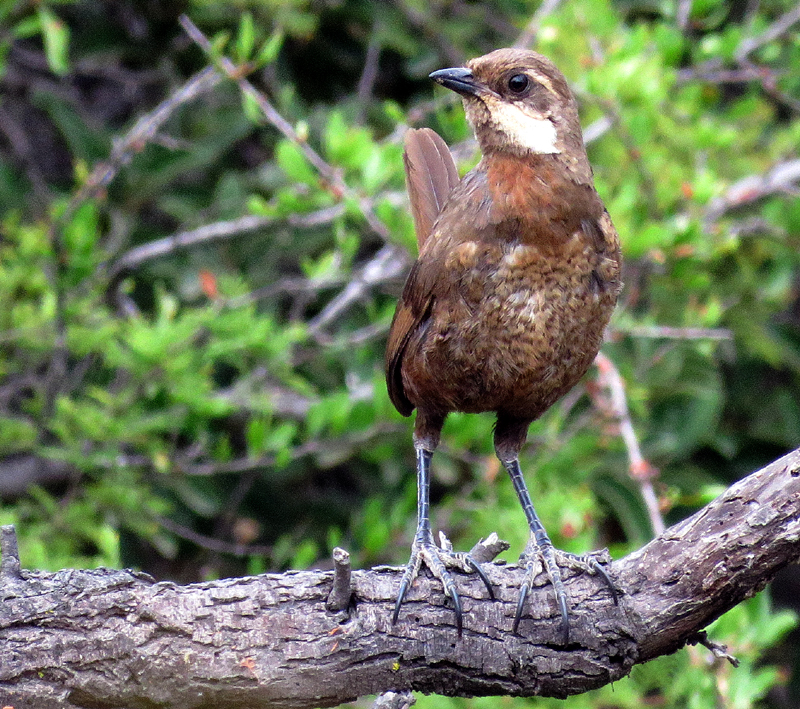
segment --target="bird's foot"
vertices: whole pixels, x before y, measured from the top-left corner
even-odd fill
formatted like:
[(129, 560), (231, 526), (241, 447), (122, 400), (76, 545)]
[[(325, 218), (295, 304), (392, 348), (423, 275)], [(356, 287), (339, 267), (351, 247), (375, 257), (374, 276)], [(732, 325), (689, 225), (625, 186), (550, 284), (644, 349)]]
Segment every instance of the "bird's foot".
[(525, 571), (525, 578), (521, 587), (513, 625), (513, 633), (517, 633), (525, 602), (533, 584), (534, 579), (542, 570), (546, 572), (553, 586), (561, 617), (561, 632), (563, 644), (569, 644), (569, 620), (567, 600), (560, 567), (565, 567), (591, 574), (600, 576), (610, 592), (615, 605), (618, 603), (618, 591), (603, 565), (611, 561), (607, 550), (578, 555), (555, 549), (548, 539), (538, 541), (532, 533), (521, 558)]
[(440, 546), (435, 545), (431, 530), (418, 530), (412, 545), (411, 555), (402, 578), (396, 601), (391, 624), (396, 624), (402, 603), (415, 578), (416, 578), (423, 563), (427, 566), (435, 577), (441, 581), (445, 594), (452, 602), (455, 612), (458, 637), (462, 636), (463, 618), (461, 600), (456, 588), (454, 580), (448, 569), (457, 569), (465, 573), (476, 572), (486, 587), (491, 600), (495, 599), (491, 583), (478, 562), (473, 559), (469, 553), (458, 553), (453, 551), (451, 541), (440, 531)]

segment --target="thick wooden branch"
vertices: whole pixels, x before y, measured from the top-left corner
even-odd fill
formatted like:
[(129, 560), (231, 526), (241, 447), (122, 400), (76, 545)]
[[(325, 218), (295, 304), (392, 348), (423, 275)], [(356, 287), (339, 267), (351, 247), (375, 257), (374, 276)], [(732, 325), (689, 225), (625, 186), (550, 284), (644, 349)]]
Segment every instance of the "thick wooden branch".
[(390, 566), (352, 573), (353, 602), (343, 611), (341, 599), (328, 604), (334, 572), (292, 572), (182, 586), (154, 582), (144, 574), (106, 569), (49, 573), (20, 571), (12, 529), (4, 528), (0, 582), (0, 707), (108, 707), (194, 709), (202, 707), (299, 708), (337, 705), (365, 694), (408, 689), (452, 695), (569, 695), (595, 688), (626, 675), (634, 664), (677, 650), (723, 612), (760, 590), (782, 566), (800, 557), (800, 449), (737, 483), (712, 503), (638, 551), (610, 565), (610, 572), (623, 594), (617, 607), (598, 578), (567, 573), (566, 585), (572, 607), (572, 635), (569, 647), (559, 643), (559, 616), (549, 584), (535, 589), (518, 637), (510, 633), (522, 571), (512, 565), (488, 564), (486, 568), (499, 600), (490, 602), (479, 579), (458, 575), (465, 611), (464, 637), (459, 639), (438, 583), (424, 575), (418, 579), (395, 627), (389, 623), (401, 570)]

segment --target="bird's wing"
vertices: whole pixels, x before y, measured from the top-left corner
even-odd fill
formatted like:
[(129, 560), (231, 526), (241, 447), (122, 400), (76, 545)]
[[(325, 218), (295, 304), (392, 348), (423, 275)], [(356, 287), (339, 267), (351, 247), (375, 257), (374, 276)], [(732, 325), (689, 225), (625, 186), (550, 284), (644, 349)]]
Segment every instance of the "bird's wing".
[[(431, 129), (408, 129), (404, 139), (405, 150), (403, 155), (407, 186), (418, 245), (421, 252), (450, 193), (459, 182), (459, 178), (455, 163), (446, 144), (440, 136)], [(390, 398), (400, 413), (408, 417), (415, 408), (406, 395), (403, 385), (401, 372), (403, 355), (410, 339), (421, 323), (428, 315), (433, 302), (433, 283), (426, 276), (424, 262), (417, 261), (412, 268), (396, 310), (388, 338), (385, 363), (387, 384)]]
[(402, 415), (409, 416), (416, 407), (407, 397), (402, 380), (402, 360), (408, 343), (422, 321), (428, 317), (433, 303), (433, 289), (419, 281), (420, 261), (416, 261), (411, 270), (402, 295), (397, 306), (388, 337), (385, 361), (385, 371), (388, 391), (391, 401)]
[(456, 165), (444, 140), (430, 128), (408, 129), (405, 135), (404, 162), (407, 186), (419, 249), (431, 233), (433, 225), (450, 193), (459, 181)]
[[(453, 167), (452, 177), (446, 179), (455, 181), (450, 189), (455, 191), (453, 198), (442, 205), (443, 211), (440, 219), (434, 217), (425, 240), (422, 246), (420, 256), (411, 269), (402, 294), (399, 300), (388, 338), (385, 365), (387, 384), (390, 398), (400, 413), (409, 416), (416, 405), (409, 400), (402, 381), (402, 364), (409, 343), (426, 325), (437, 300), (448, 299), (454, 303), (452, 290), (458, 283), (458, 279), (442, 278), (445, 256), (456, 242), (478, 236), (488, 226), (490, 197), (485, 172), (474, 169), (459, 182)], [(428, 131), (440, 142), (443, 149), (448, 150), (436, 133)], [(422, 223), (415, 218), (417, 225)]]

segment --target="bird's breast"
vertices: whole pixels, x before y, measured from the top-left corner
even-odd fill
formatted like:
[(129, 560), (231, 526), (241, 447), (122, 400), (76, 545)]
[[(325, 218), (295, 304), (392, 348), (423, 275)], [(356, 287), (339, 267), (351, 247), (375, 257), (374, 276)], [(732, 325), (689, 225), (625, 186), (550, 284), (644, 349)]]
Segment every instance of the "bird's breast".
[(511, 241), (501, 242), (465, 241), (449, 251), (446, 264), (449, 285), (437, 300), (417, 350), (419, 357), (414, 367), (425, 369), (445, 409), (467, 411), (506, 410), (508, 402), (514, 402), (519, 414), (535, 418), (580, 378), (595, 356), (617, 295), (606, 296), (594, 284), (592, 273), (597, 271), (598, 254), (579, 233), (553, 252), (552, 245), (542, 246)]
[(595, 329), (597, 315), (613, 307), (613, 298), (605, 299), (601, 290), (593, 286), (593, 274), (597, 269), (598, 256), (577, 237), (575, 243), (566, 245), (557, 258), (535, 246), (526, 244), (510, 244), (482, 246), (473, 243), (459, 247), (462, 257), (472, 253), (472, 264), (464, 257), (460, 263), (470, 266), (461, 271), (457, 286), (442, 303), (442, 307), (461, 312), (451, 314), (469, 324), (465, 331), (475, 333), (474, 337), (455, 343), (469, 350), (479, 346), (489, 351), (500, 341), (511, 343), (521, 341), (546, 352), (553, 352), (575, 339), (576, 329), (582, 336)]

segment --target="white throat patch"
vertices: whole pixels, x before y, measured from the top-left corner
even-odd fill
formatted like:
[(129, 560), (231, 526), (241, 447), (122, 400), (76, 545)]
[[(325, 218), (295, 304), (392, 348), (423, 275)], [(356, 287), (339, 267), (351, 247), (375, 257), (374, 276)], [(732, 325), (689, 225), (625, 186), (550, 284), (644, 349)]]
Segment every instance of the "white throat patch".
[(512, 142), (537, 154), (553, 154), (562, 152), (556, 147), (557, 132), (554, 125), (550, 120), (533, 116), (518, 105), (498, 101), (491, 106), (491, 115), (496, 127), (507, 135)]

